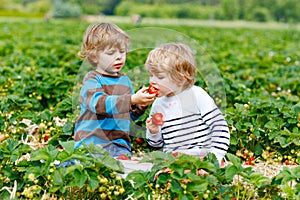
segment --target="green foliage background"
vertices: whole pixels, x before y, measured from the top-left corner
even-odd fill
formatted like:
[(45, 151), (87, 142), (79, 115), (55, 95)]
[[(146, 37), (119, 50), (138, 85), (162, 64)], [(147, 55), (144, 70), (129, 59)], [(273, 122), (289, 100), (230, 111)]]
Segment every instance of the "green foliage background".
[(57, 18), (77, 18), (83, 15), (116, 15), (129, 16), (137, 13), (143, 17), (162, 18), (189, 18), (207, 20), (241, 20), (258, 21), (262, 22), (267, 21), (274, 21), (296, 23), (300, 21), (300, 5), (298, 0), (266, 0), (262, 1), (254, 0), (189, 0), (182, 1), (174, 0), (147, 0), (145, 1), (135, 0), (53, 0), (0, 0), (0, 15), (5, 16), (29, 16), (36, 17), (51, 16)]
[[(5, 138), (0, 145), (1, 152), (0, 183), (1, 188), (8, 187), (13, 189), (16, 180), (21, 197), (29, 198), (31, 193), (40, 199), (44, 192), (59, 196), (77, 195), (78, 189), (83, 198), (91, 198), (109, 191), (115, 200), (119, 198), (114, 192), (126, 187), (127, 193), (123, 193), (124, 196), (134, 193), (143, 200), (148, 198), (142, 194), (165, 194), (171, 198), (179, 195), (183, 198), (205, 198), (196, 190), (210, 192), (210, 198), (217, 196), (221, 199), (230, 193), (237, 195), (241, 189), (246, 195), (247, 189), (240, 185), (232, 188), (228, 184), (237, 173), (241, 174), (263, 195), (279, 195), (283, 193), (276, 186), (284, 184), (285, 192), (292, 198), (299, 194), (299, 167), (294, 170), (286, 169), (277, 177), (272, 180), (241, 167), (241, 163), (249, 158), (250, 153), (255, 159), (279, 164), (286, 162), (299, 165), (300, 91), (300, 58), (298, 47), (300, 40), (299, 31), (292, 27), (279, 29), (265, 28), (224, 28), (181, 25), (183, 26), (161, 25), (155, 27), (174, 31), (192, 38), (206, 54), (208, 58), (198, 55), (197, 59), (204, 59), (217, 67), (222, 83), (204, 80), (199, 72), (196, 78), (196, 84), (207, 90), (214, 98), (217, 104), (222, 107), (231, 132), (231, 140), (228, 159), (235, 165), (220, 170), (211, 157), (203, 163), (183, 156), (177, 161), (170, 155), (155, 153), (150, 158), (157, 166), (150, 173), (134, 172), (130, 177), (138, 182), (140, 191), (132, 187), (128, 180), (122, 181), (115, 179), (115, 172), (123, 169), (112, 160), (107, 163), (100, 159), (96, 160), (90, 155), (86, 156), (88, 150), (73, 149), (73, 126), (79, 110), (74, 107), (74, 97), (83, 63), (76, 55), (80, 48), (82, 36), (89, 23), (78, 20), (51, 20), (47, 22), (39, 19), (27, 19), (3, 18), (0, 22), (0, 73), (0, 135)], [(130, 51), (123, 73), (130, 73), (139, 66), (143, 66), (149, 48)], [(46, 147), (34, 150), (23, 142), (28, 135), (33, 141), (44, 142), (46, 133), (51, 137)], [(81, 165), (56, 169), (53, 164), (56, 160), (62, 162), (71, 159), (80, 159)], [(135, 154), (153, 151), (147, 144), (136, 144), (135, 137), (131, 137)], [(144, 23), (137, 27), (131, 24), (117, 23), (120, 27), (128, 32), (149, 27)], [(160, 175), (156, 182), (152, 179), (160, 168), (169, 166), (175, 173)], [(134, 85), (136, 90), (143, 84), (147, 84), (147, 75), (139, 73)], [(198, 169), (210, 169), (211, 175), (203, 179), (195, 175)], [(31, 119), (31, 125), (38, 125), (31, 136), (23, 119)], [(210, 89), (219, 89), (225, 89), (226, 97), (219, 96)], [(56, 117), (67, 120), (62, 127), (55, 123)], [(32, 157), (30, 161), (16, 162), (23, 156), (28, 154)], [(287, 184), (292, 179), (298, 184), (295, 190)], [(147, 115), (143, 115), (137, 124), (143, 126)], [(8, 198), (9, 194), (6, 190), (1, 190), (0, 196)], [(200, 62), (199, 68), (210, 69), (208, 64)], [(159, 190), (154, 186), (155, 182), (165, 186)], [(188, 165), (194, 174), (185, 174)], [(144, 137), (145, 132), (137, 132), (137, 137)], [(187, 186), (182, 185), (186, 178), (191, 182)], [(150, 47), (146, 39), (141, 46)], [(160, 37), (156, 35), (151, 39), (158, 42)], [(105, 153), (98, 149), (93, 149), (98, 153)], [(34, 174), (35, 180), (27, 178)], [(235, 154), (241, 158), (236, 158), (230, 154)], [(173, 186), (168, 190), (167, 183)], [(101, 183), (108, 181), (106, 185)], [(97, 193), (93, 192), (97, 188)]]

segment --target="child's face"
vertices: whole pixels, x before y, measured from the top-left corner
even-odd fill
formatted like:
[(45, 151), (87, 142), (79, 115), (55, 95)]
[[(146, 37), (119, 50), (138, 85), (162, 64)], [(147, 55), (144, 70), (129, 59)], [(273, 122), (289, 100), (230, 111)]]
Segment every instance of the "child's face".
[(117, 75), (117, 73), (121, 70), (125, 63), (126, 59), (126, 55), (127, 53), (125, 48), (108, 47), (103, 50), (99, 51), (96, 57), (97, 61), (97, 71), (99, 71), (101, 73), (109, 75)]
[(178, 93), (181, 92), (182, 87), (175, 82), (169, 78), (168, 74), (164, 72), (161, 72), (157, 74), (156, 75), (150, 72), (149, 71), (150, 77), (150, 84), (154, 86), (154, 87), (158, 89), (158, 92), (157, 97), (167, 96), (168, 97), (173, 96), (173, 95)]

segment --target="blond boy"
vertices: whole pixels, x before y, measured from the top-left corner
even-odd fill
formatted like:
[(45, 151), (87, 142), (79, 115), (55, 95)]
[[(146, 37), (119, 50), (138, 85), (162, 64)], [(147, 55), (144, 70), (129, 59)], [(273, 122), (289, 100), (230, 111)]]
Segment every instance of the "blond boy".
[(95, 69), (89, 72), (85, 75), (80, 93), (80, 115), (75, 125), (74, 134), (75, 132), (75, 147), (79, 147), (84, 143), (88, 145), (92, 143), (102, 145), (113, 157), (117, 157), (123, 154), (131, 156), (131, 146), (129, 133), (130, 125), (130, 120), (134, 120), (144, 113), (148, 105), (153, 102), (155, 95), (148, 94), (145, 87), (134, 93), (131, 82), (128, 77), (120, 73), (121, 69), (124, 67), (128, 51), (129, 37), (124, 31), (114, 24), (110, 23), (97, 23), (89, 26), (86, 31), (83, 40), (81, 48), (80, 57), (88, 61)]
[(146, 135), (147, 141), (151, 146), (158, 147), (163, 147), (163, 151), (168, 152), (179, 152), (192, 155), (201, 156), (205, 156), (210, 152), (215, 154), (220, 164), (228, 149), (230, 137), (228, 126), (221, 112), (207, 92), (200, 87), (194, 85), (194, 79), (196, 68), (196, 62), (192, 51), (187, 45), (180, 43), (165, 43), (152, 50), (148, 55), (145, 66), (150, 75), (150, 84), (154, 86), (158, 91), (156, 100), (153, 102), (150, 113), (151, 116), (158, 112), (163, 114), (163, 126), (155, 125), (150, 118), (146, 121), (147, 131)]

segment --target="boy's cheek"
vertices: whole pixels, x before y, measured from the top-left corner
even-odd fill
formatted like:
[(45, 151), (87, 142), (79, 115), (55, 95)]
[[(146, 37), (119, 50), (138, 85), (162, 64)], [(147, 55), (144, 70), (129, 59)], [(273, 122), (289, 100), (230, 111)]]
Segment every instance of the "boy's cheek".
[(155, 76), (151, 76), (149, 80), (151, 84), (152, 83), (158, 83), (159, 82), (157, 78)]

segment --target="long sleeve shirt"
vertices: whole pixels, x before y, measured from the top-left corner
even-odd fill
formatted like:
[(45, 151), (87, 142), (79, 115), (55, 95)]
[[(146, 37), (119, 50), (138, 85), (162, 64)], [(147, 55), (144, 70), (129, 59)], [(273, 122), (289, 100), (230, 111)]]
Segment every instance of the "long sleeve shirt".
[(158, 98), (154, 101), (149, 115), (159, 112), (163, 114), (164, 125), (160, 127), (158, 134), (153, 134), (147, 129), (146, 135), (147, 141), (151, 146), (158, 147), (163, 147), (163, 151), (168, 152), (179, 152), (194, 155), (204, 156), (210, 152), (215, 154), (219, 162), (220, 162), (228, 150), (230, 138), (230, 134), (226, 120), (210, 96), (201, 88), (197, 86), (192, 86), (192, 87), (172, 97), (166, 97), (166, 96)]
[(106, 145), (113, 143), (123, 146), (131, 150), (129, 131), (130, 131), (130, 124), (131, 120), (134, 120), (144, 113), (145, 109), (139, 106), (132, 106), (130, 102), (132, 94), (134, 93), (131, 82), (127, 76), (120, 74), (117, 76), (112, 76), (101, 74), (96, 71), (88, 72), (84, 78), (82, 87), (80, 91), (80, 115), (75, 125), (74, 133), (75, 147), (80, 147), (83, 142), (87, 144), (93, 143), (95, 144)]

